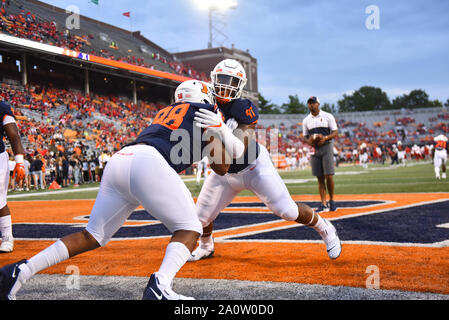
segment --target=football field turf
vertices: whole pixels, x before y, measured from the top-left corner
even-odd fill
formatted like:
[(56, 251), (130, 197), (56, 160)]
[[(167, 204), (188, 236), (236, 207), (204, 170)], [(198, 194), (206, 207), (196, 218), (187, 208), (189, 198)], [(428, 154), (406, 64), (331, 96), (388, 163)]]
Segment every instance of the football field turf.
[[(295, 223), (283, 221), (274, 215), (250, 192), (241, 192), (234, 202), (220, 214), (215, 225), (215, 253), (214, 258), (184, 265), (174, 282), (174, 291), (200, 299), (241, 299), (245, 300), (276, 299), (449, 299), (449, 180), (435, 180), (432, 164), (421, 162), (402, 167), (371, 165), (369, 169), (352, 166), (338, 167), (335, 179), (337, 211), (321, 214), (335, 224), (342, 242), (343, 252), (335, 262), (328, 259), (324, 245), (313, 231)], [(149, 275), (158, 269), (170, 236), (164, 227), (141, 208), (134, 212), (107, 247), (86, 253), (48, 269), (31, 280), (18, 295), (18, 299), (139, 299)], [(70, 188), (57, 191), (36, 192), (34, 196), (26, 193), (11, 193), (8, 199), (13, 217), (13, 231), (16, 238), (15, 251), (11, 254), (0, 255), (0, 265), (30, 257), (64, 235), (81, 230), (86, 225), (99, 185), (87, 185), (76, 189)], [(313, 207), (318, 204), (317, 183), (310, 169), (280, 173), (295, 201), (307, 203)], [(193, 176), (183, 177), (194, 198), (198, 196), (200, 189)], [(79, 286), (73, 285), (73, 269), (80, 273)]]

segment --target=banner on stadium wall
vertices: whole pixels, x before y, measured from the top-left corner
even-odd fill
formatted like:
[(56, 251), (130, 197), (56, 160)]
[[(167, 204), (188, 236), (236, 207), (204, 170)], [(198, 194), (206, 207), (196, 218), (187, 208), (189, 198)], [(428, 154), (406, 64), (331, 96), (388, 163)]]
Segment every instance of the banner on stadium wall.
[(0, 42), (5, 42), (11, 44), (17, 45), (32, 49), (35, 49), (46, 52), (65, 56), (76, 59), (87, 61), (101, 65), (134, 72), (140, 74), (145, 75), (182, 82), (192, 79), (187, 77), (182, 76), (166, 72), (151, 69), (144, 67), (138, 66), (123, 62), (117, 61), (88, 54), (58, 47), (29, 40), (10, 36), (0, 33)]

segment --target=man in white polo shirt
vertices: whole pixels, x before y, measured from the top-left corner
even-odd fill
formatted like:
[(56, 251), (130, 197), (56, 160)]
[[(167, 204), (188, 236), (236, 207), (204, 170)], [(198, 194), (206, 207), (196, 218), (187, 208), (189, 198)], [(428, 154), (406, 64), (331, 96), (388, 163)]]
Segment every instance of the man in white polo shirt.
[[(307, 101), (309, 109), (311, 113), (303, 120), (303, 134), (305, 142), (314, 148), (313, 153), (310, 160), (312, 169), (312, 174), (317, 177), (319, 186), (319, 191), (321, 199), (321, 203), (316, 210), (316, 212), (331, 211), (336, 211), (336, 206), (334, 199), (334, 183), (333, 176), (335, 172), (333, 156), (333, 140), (338, 134), (338, 128), (334, 116), (320, 109), (320, 102), (317, 97), (312, 96)], [(326, 200), (326, 184), (330, 199), (328, 207)]]

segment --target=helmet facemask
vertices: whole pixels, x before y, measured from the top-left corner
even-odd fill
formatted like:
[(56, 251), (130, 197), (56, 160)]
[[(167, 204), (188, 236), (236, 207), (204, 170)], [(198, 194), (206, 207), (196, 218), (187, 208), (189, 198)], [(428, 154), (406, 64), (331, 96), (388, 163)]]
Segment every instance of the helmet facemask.
[(242, 93), (243, 88), (246, 83), (246, 79), (237, 77), (233, 75), (219, 73), (212, 75), (212, 80), (214, 87), (214, 93), (218, 101), (225, 102), (230, 102), (231, 100), (240, 98)]

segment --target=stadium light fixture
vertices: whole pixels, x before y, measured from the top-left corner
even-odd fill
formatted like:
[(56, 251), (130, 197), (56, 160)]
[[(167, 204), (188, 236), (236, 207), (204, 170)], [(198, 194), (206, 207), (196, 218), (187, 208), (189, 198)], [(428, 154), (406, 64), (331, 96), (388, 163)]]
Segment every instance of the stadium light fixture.
[(217, 10), (224, 11), (230, 9), (234, 9), (238, 6), (238, 2), (235, 0), (195, 0), (196, 4), (197, 3), (198, 7), (203, 8), (209, 10)]
[(217, 13), (214, 20), (213, 13), (215, 12), (223, 14), (228, 10), (237, 8), (238, 4), (237, 0), (194, 0), (199, 8), (208, 10), (209, 22), (209, 39), (208, 48), (212, 48), (214, 38), (214, 32), (223, 37), (227, 39), (227, 36), (225, 30), (226, 25), (225, 18), (219, 18)]

